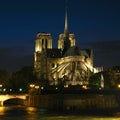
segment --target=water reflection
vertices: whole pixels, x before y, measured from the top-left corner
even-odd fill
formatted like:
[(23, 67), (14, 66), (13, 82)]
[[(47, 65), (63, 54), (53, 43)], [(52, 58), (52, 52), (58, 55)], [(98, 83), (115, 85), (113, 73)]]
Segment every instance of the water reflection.
[(80, 114), (75, 115), (61, 114), (46, 113), (48, 112), (44, 109), (37, 108), (33, 107), (29, 107), (17, 106), (4, 106), (6, 107), (2, 106), (4, 107), (0, 107), (0, 120), (120, 120), (120, 117), (116, 116), (118, 117), (114, 116), (115, 117), (108, 117), (96, 116), (78, 115)]
[(22, 115), (26, 113), (26, 111), (23, 107), (17, 106), (7, 106), (3, 107), (4, 106), (0, 107), (0, 115), (12, 115), (12, 114), (16, 115), (21, 114)]
[(23, 116), (38, 115), (46, 114), (48, 112), (44, 109), (41, 109), (33, 107), (29, 107), (19, 106), (1, 106), (0, 109), (0, 116), (19, 116), (17, 115)]
[(5, 113), (5, 107), (0, 107), (0, 115), (4, 115)]

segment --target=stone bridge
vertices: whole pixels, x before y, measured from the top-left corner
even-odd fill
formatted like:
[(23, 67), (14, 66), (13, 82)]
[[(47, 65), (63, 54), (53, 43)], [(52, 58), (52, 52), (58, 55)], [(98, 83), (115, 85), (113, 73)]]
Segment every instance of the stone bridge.
[(11, 99), (21, 99), (26, 100), (28, 95), (29, 94), (2, 94), (4, 95), (0, 95), (0, 106), (3, 106), (4, 102), (5, 101)]

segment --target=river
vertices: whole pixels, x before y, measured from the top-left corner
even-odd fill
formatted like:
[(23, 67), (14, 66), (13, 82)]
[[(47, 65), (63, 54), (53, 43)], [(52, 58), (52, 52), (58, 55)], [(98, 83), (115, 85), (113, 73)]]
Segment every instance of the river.
[(47, 113), (48, 112), (44, 109), (41, 109), (32, 107), (28, 107), (16, 106), (4, 106), (2, 107), (1, 105), (0, 110), (0, 120), (120, 120), (120, 117), (116, 116), (118, 117), (111, 117), (95, 116), (79, 115), (71, 115), (63, 114), (65, 115), (61, 114), (57, 114), (53, 113), (55, 114)]

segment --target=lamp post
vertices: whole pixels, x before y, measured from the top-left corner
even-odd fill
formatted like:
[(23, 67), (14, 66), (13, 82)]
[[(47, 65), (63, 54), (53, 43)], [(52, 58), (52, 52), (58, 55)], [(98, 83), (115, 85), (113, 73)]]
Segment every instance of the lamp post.
[(35, 86), (35, 84), (30, 84), (29, 86), (30, 88), (34, 88)]
[(120, 84), (118, 84), (118, 88), (120, 89)]
[(39, 92), (40, 86), (35, 84), (30, 84), (29, 86), (30, 88), (29, 93), (32, 94), (38, 94)]
[(0, 85), (0, 92), (2, 92), (2, 89), (3, 85), (1, 83)]

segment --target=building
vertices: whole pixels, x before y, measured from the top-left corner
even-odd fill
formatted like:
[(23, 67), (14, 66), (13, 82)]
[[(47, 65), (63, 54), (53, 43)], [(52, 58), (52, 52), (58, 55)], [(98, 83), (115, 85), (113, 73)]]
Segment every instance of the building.
[(88, 85), (89, 83), (89, 77), (96, 71), (94, 70), (98, 70), (93, 67), (93, 51), (90, 49), (79, 49), (76, 43), (75, 35), (71, 33), (69, 33), (68, 26), (68, 10), (66, 6), (65, 20), (64, 33), (63, 33), (59, 35), (58, 44), (58, 48), (52, 48), (52, 37), (50, 33), (38, 33), (36, 37), (35, 43), (34, 62), (34, 69), (36, 73), (38, 78), (45, 81), (46, 80), (50, 81), (49, 82), (49, 85), (57, 85), (61, 84), (66, 85)]

